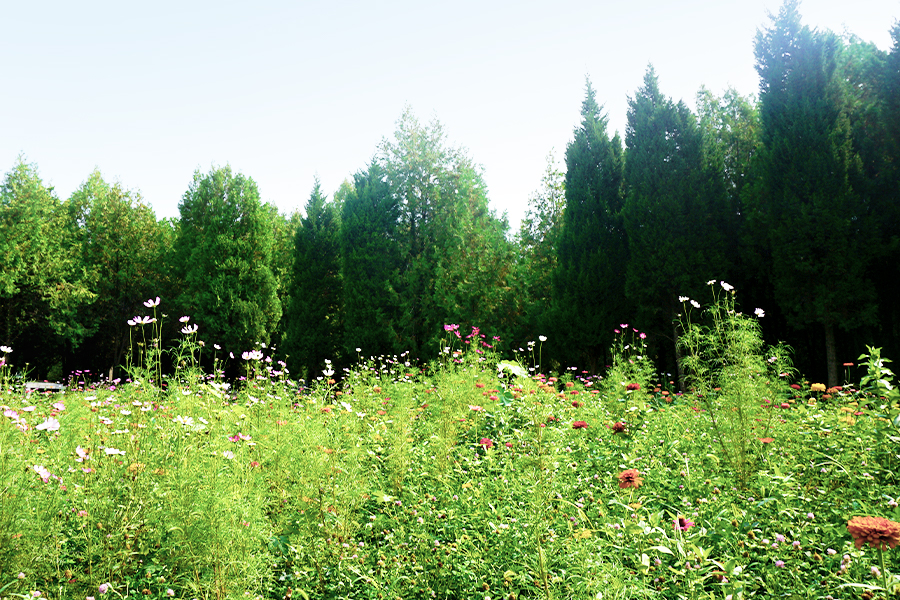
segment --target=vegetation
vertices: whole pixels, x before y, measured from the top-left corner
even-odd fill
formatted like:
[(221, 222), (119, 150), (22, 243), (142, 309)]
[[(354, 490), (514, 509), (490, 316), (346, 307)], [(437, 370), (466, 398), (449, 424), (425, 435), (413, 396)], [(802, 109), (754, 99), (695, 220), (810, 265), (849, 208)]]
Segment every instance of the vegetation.
[[(570, 372), (560, 377), (528, 372), (533, 363), (498, 362), (492, 337), (474, 328), (467, 334), (447, 324), (440, 358), (424, 366), (397, 355), (359, 361), (338, 384), (330, 365), (308, 386), (299, 385), (263, 352), (248, 352), (239, 361), (245, 377), (234, 388), (197, 369), (196, 331), (186, 326), (173, 352), (182, 366), (158, 386), (148, 382), (158, 369), (153, 359), (132, 368), (129, 383), (92, 382), (82, 374), (62, 393), (27, 392), (0, 366), (4, 394), (0, 427), (0, 574), (0, 597), (67, 599), (111, 594), (123, 598), (740, 598), (759, 597), (852, 598), (895, 597), (900, 590), (900, 510), (896, 501), (900, 405), (876, 394), (894, 385), (884, 359), (872, 348), (867, 387), (811, 385), (784, 373), (757, 377), (772, 365), (750, 317), (732, 315), (733, 295), (725, 292), (708, 310), (712, 320), (693, 320), (682, 339), (694, 358), (689, 368), (699, 393), (673, 393), (673, 381), (655, 381), (639, 332), (620, 330), (611, 352), (615, 366), (608, 378)], [(732, 408), (749, 411), (760, 418), (734, 418)]]

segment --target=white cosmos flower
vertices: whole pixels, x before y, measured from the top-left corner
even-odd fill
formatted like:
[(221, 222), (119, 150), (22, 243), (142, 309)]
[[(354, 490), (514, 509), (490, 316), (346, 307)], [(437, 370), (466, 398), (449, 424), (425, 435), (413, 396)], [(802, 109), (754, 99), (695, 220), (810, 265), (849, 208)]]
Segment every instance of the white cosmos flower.
[(105, 447), (104, 452), (108, 455), (125, 455), (125, 452), (121, 450), (109, 447)]
[(199, 327), (196, 323), (192, 325), (188, 325), (184, 327), (181, 329), (181, 333), (188, 335), (196, 333), (198, 331)]
[(190, 316), (183, 316), (179, 318), (179, 321), (183, 323), (186, 323), (190, 320)]
[(707, 281), (706, 285), (714, 285), (716, 282), (716, 280), (715, 279)]
[(0, 346), (0, 351), (2, 351), (4, 353), (10, 353), (13, 351), (11, 347), (5, 346)]
[(760, 308), (756, 308), (754, 312), (757, 317), (761, 318), (765, 316), (765, 314), (764, 310)]
[(695, 308), (698, 309), (701, 307), (700, 303), (694, 300), (690, 300), (691, 305)]
[(538, 338), (540, 342), (545, 342), (547, 341), (547, 337), (542, 335), (538, 337)]
[(686, 302), (690, 300), (690, 298), (686, 296), (679, 296), (679, 302), (682, 303)]
[(150, 299), (146, 301), (143, 303), (145, 307), (150, 308), (158, 306), (160, 303), (160, 299), (158, 296), (154, 299)]
[(734, 287), (727, 283), (723, 281), (720, 282), (722, 288), (727, 292), (727, 291), (731, 291), (735, 288)]

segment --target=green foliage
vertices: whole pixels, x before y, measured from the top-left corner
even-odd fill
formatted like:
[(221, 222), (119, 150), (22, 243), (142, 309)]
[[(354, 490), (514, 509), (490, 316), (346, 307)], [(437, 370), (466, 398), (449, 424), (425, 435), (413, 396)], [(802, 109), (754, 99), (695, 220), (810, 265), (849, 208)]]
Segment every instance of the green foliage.
[(64, 344), (76, 348), (91, 331), (92, 323), (85, 324), (79, 317), (80, 309), (94, 301), (95, 296), (90, 287), (90, 274), (79, 259), (80, 247), (66, 224), (65, 208), (50, 188), (44, 186), (35, 167), (21, 160), (7, 173), (0, 188), (0, 254), (3, 258), (0, 268), (0, 338), (5, 344), (19, 347), (27, 362), (30, 347), (47, 349), (54, 344)]
[(397, 232), (400, 209), (397, 198), (390, 193), (383, 169), (377, 161), (373, 161), (367, 171), (357, 173), (354, 177), (354, 184), (347, 194), (343, 204), (341, 237), (342, 271), (344, 286), (344, 354), (351, 357), (357, 347), (369, 357), (398, 352), (395, 321), (399, 316), (399, 299), (394, 290), (395, 276), (399, 267), (399, 242)]
[[(768, 438), (772, 411), (776, 409), (776, 399), (788, 393), (786, 378), (792, 371), (787, 349), (781, 346), (770, 347), (764, 344), (758, 319), (742, 314), (736, 310), (734, 289), (723, 282), (724, 293), (719, 296), (713, 290), (714, 302), (701, 313), (706, 322), (693, 322), (691, 306), (685, 299), (685, 314), (680, 323), (683, 330), (679, 343), (683, 351), (683, 364), (687, 386), (702, 400), (712, 431), (724, 458), (733, 471), (742, 488), (759, 467), (765, 448), (762, 438)], [(715, 286), (714, 280), (708, 283)]]
[(678, 292), (692, 294), (698, 289), (697, 280), (730, 270), (726, 260), (724, 229), (728, 213), (723, 191), (723, 178), (703, 156), (703, 138), (695, 117), (682, 102), (676, 104), (661, 93), (652, 65), (645, 75), (643, 85), (629, 101), (628, 120), (626, 131), (627, 160), (625, 166), (626, 200), (623, 211), (630, 252), (627, 273), (626, 295), (638, 306), (638, 320), (652, 337), (677, 340), (677, 331), (671, 324), (678, 311)]
[(129, 328), (125, 321), (136, 315), (142, 301), (159, 293), (165, 283), (164, 268), (168, 251), (165, 224), (158, 224), (151, 208), (144, 204), (138, 193), (125, 190), (120, 184), (111, 185), (104, 181), (99, 171), (94, 171), (65, 204), (68, 219), (67, 226), (79, 251), (82, 268), (89, 274), (90, 289), (95, 298), (94, 302), (83, 308), (80, 318), (91, 333), (81, 346), (94, 358), (91, 367), (101, 361), (104, 373), (121, 364), (128, 348)]
[(558, 247), (558, 266), (553, 275), (554, 308), (553, 313), (553, 343), (558, 354), (567, 358), (569, 364), (580, 363), (595, 371), (605, 357), (605, 350), (612, 341), (610, 331), (613, 324), (627, 319), (630, 311), (624, 295), (625, 270), (628, 263), (629, 249), (622, 220), (624, 155), (618, 133), (611, 140), (606, 132), (607, 120), (596, 101), (594, 90), (588, 81), (581, 113), (582, 121), (566, 151), (565, 197), (566, 201)]
[(277, 282), (271, 269), (274, 234), (269, 212), (261, 205), (255, 181), (241, 174), (234, 175), (229, 167), (212, 170), (207, 176), (195, 171), (193, 182), (179, 205), (181, 217), (178, 227), (175, 263), (184, 287), (178, 301), (184, 311), (197, 321), (206, 340), (218, 342), (228, 350), (240, 352), (268, 342), (281, 316), (282, 308), (278, 298)]
[(846, 50), (841, 38), (828, 31), (818, 32), (801, 25), (796, 1), (787, 1), (769, 28), (758, 32), (755, 48), (760, 84), (761, 150), (759, 156), (759, 180), (747, 207), (751, 222), (749, 232), (768, 259), (766, 270), (774, 288), (777, 303), (793, 327), (818, 326), (825, 337), (829, 386), (837, 384), (837, 353), (834, 327), (850, 330), (874, 322), (876, 306), (875, 289), (869, 275), (875, 253), (877, 234), (866, 199), (852, 183), (860, 180), (861, 159), (852, 142), (850, 97), (843, 82), (846, 76), (841, 66)]
[(513, 289), (511, 285), (512, 248), (505, 236), (508, 226), (505, 219), (498, 219), (489, 209), (484, 182), (474, 164), (462, 151), (446, 146), (442, 126), (436, 121), (423, 127), (408, 108), (398, 122), (394, 139), (382, 142), (379, 160), (392, 199), (399, 211), (396, 233), (398, 242), (399, 266), (392, 285), (399, 303), (400, 319), (396, 322), (397, 346), (409, 349), (415, 357), (435, 346), (442, 325), (449, 322), (468, 323), (488, 321), (501, 331), (509, 330)]
[(308, 379), (313, 377), (323, 368), (326, 359), (335, 359), (342, 345), (342, 307), (343, 297), (341, 271), (340, 234), (340, 216), (337, 208), (326, 200), (317, 179), (306, 206), (305, 214), (296, 233), (294, 255), (294, 267), (288, 310), (286, 317), (287, 327), (283, 350), (287, 352), (295, 369), (301, 368)]

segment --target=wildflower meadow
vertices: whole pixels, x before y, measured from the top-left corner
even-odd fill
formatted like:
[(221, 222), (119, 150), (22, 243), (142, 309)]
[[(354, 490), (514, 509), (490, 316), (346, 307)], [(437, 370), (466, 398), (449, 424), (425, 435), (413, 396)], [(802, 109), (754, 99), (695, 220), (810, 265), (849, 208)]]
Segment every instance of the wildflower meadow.
[[(22, 376), (10, 367), (15, 348), (1, 348), (0, 494), (0, 597), (93, 600), (98, 598), (275, 599), (588, 599), (891, 598), (900, 595), (900, 485), (900, 411), (892, 374), (874, 347), (854, 368), (864, 376), (832, 388), (805, 380), (791, 368), (790, 349), (763, 344), (756, 315), (736, 311), (733, 291), (723, 286), (707, 309), (685, 297), (681, 344), (687, 391), (679, 389), (677, 376), (655, 371), (640, 331), (626, 323), (616, 326), (614, 360), (601, 375), (573, 369), (551, 374), (540, 365), (541, 340), (501, 358), (490, 333), (448, 324), (433, 362), (420, 365), (404, 355), (369, 357), (360, 351), (356, 364), (337, 374), (331, 366), (308, 381), (297, 381), (261, 346), (233, 358), (200, 343), (201, 331), (184, 317), (181, 344), (168, 350), (155, 345), (158, 298), (130, 323), (135, 350), (129, 359), (127, 380), (107, 380), (76, 372), (63, 391), (26, 390)], [(221, 377), (225, 360), (239, 363), (242, 376), (230, 383)], [(177, 356), (175, 372), (164, 373), (159, 359), (165, 351)]]

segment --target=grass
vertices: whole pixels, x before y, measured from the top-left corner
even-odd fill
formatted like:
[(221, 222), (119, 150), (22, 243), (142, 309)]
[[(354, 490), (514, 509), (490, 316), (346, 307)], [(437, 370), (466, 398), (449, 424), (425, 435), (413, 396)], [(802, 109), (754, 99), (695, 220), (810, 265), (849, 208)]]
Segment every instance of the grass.
[[(242, 384), (230, 390), (203, 376), (175, 376), (164, 390), (145, 384), (73, 384), (62, 394), (25, 393), (14, 386), (4, 391), (0, 438), (0, 598), (89, 598), (494, 598), (885, 598), (877, 551), (867, 547), (856, 549), (845, 525), (852, 516), (873, 515), (900, 521), (897, 469), (900, 452), (896, 430), (882, 419), (884, 400), (846, 387), (823, 395), (800, 381), (791, 394), (770, 403), (765, 442), (750, 434), (761, 450), (756, 468), (744, 484), (722, 460), (711, 419), (698, 398), (669, 392), (668, 382), (642, 382), (641, 389), (571, 371), (559, 378), (499, 374), (495, 358), (471, 350), (443, 354), (442, 362), (419, 368), (399, 356), (361, 362), (338, 383), (324, 378), (305, 388), (259, 363)], [(886, 571), (900, 574), (900, 549), (884, 553)], [(640, 486), (620, 488), (620, 472), (637, 469)], [(52, 417), (60, 426), (36, 429)]]

